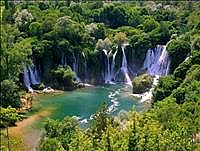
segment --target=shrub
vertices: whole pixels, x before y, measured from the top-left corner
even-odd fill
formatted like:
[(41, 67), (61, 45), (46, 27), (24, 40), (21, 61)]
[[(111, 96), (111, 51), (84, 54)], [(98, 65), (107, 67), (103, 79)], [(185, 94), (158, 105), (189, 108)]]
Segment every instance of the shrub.
[(153, 78), (147, 74), (142, 74), (144, 75), (141, 75), (137, 77), (134, 78), (132, 82), (133, 86), (133, 93), (143, 93), (147, 91), (151, 88), (153, 82)]
[(14, 108), (19, 108), (20, 106), (20, 96), (18, 90), (18, 86), (11, 80), (3, 80), (1, 83), (0, 91), (1, 93), (0, 97), (1, 105), (2, 107), (7, 108), (9, 105), (13, 107)]
[(66, 67), (59, 67), (55, 70), (52, 71), (52, 75), (51, 76), (53, 84), (52, 82), (52, 84), (55, 88), (68, 90), (72, 90), (74, 88), (75, 80), (75, 72), (73, 72), (71, 68), (68, 66)]

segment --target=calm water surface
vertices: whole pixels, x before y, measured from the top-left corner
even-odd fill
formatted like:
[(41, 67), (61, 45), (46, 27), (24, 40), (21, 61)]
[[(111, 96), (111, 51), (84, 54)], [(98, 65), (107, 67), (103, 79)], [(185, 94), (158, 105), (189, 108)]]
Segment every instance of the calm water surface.
[(89, 122), (92, 117), (92, 116), (98, 109), (100, 105), (104, 102), (107, 104), (108, 108), (109, 114), (113, 115), (117, 115), (120, 111), (130, 111), (133, 107), (137, 111), (142, 111), (145, 109), (145, 105), (136, 100), (131, 96), (130, 97), (131, 92), (131, 88), (127, 88), (126, 86), (122, 85), (106, 85), (102, 86), (93, 86), (84, 88), (69, 92), (65, 92), (62, 94), (54, 96), (50, 95), (46, 95), (38, 96), (35, 99), (33, 106), (32, 112), (29, 113), (32, 114), (36, 114), (41, 111), (46, 111), (44, 110), (50, 111), (50, 114), (42, 119), (44, 122), (46, 118), (61, 119), (68, 115), (69, 116), (74, 116), (78, 117), (81, 123), (85, 123)]

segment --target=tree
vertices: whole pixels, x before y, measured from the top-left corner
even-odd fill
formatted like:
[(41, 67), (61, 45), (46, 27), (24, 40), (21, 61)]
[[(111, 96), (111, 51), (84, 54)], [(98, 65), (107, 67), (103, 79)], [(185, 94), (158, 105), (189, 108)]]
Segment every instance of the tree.
[(171, 74), (170, 76), (162, 77), (160, 79), (158, 85), (153, 92), (153, 98), (154, 102), (163, 100), (165, 98), (171, 95), (172, 91), (178, 87), (180, 83), (180, 81), (176, 80)]
[(59, 88), (64, 88), (66, 90), (70, 90), (74, 89), (75, 83), (75, 74), (69, 66), (68, 66), (64, 68), (63, 67), (59, 67), (55, 70), (52, 71), (52, 73), (51, 77), (54, 82), (52, 83), (54, 87)]
[(65, 16), (58, 18), (56, 22), (55, 29), (56, 33), (61, 37), (67, 38), (68, 40), (69, 41), (73, 43), (80, 43), (84, 37), (83, 31), (83, 26), (80, 24), (72, 20), (70, 16)]
[(108, 25), (112, 28), (116, 28), (123, 25), (127, 25), (128, 24), (126, 11), (124, 7), (119, 6), (107, 5), (109, 6), (105, 6), (102, 11), (101, 11), (99, 15), (101, 16), (99, 16), (100, 18), (100, 22), (103, 22)]
[(116, 34), (114, 38), (114, 40), (118, 46), (122, 46), (121, 45), (128, 42), (128, 40), (125, 33), (120, 32)]
[(29, 31), (32, 36), (40, 36), (41, 32), (40, 31), (40, 24), (37, 22), (32, 22), (29, 26)]
[(112, 43), (111, 42), (109, 39), (110, 38), (105, 38), (104, 40), (100, 39), (98, 41), (96, 45), (96, 50), (107, 50), (107, 51), (111, 50)]
[(17, 113), (15, 108), (11, 108), (11, 106), (9, 106), (6, 108), (0, 107), (0, 112), (1, 110), (0, 115), (0, 127), (2, 128), (15, 125), (15, 124), (20, 118), (20, 117)]
[(12, 80), (3, 80), (1, 83), (1, 89), (0, 87), (1, 93), (0, 98), (1, 102), (1, 106), (5, 108), (9, 107), (7, 106), (12, 106), (14, 108), (19, 108), (21, 104), (20, 102), (20, 98), (18, 87)]
[(2, 108), (0, 105), (0, 128), (6, 128), (7, 137), (8, 141), (7, 139), (7, 146), (9, 151), (10, 149), (10, 140), (9, 135), (8, 126), (12, 126), (15, 125), (15, 121), (16, 122), (20, 119), (22, 118), (17, 114), (17, 113), (15, 108), (11, 108), (10, 106), (6, 108)]
[(91, 122), (90, 131), (93, 143), (93, 149), (96, 149), (97, 148), (99, 144), (98, 143), (102, 138), (103, 133), (106, 131), (108, 124), (108, 119), (109, 121), (108, 117), (107, 108), (105, 102), (99, 107), (99, 108), (97, 112), (94, 114), (93, 119)]
[(147, 74), (143, 74), (143, 75), (138, 76), (134, 78), (132, 82), (133, 88), (133, 93), (141, 93), (139, 94), (146, 92), (152, 87), (153, 79), (152, 77)]
[(28, 56), (31, 55), (32, 50), (31, 49), (31, 45), (32, 39), (30, 38), (25, 38), (27, 39), (20, 38), (18, 39), (19, 32), (15, 27), (8, 25), (2, 27), (1, 42), (1, 80), (7, 79), (11, 79), (15, 81), (19, 80), (18, 79), (19, 73), (21, 73), (23, 69), (24, 63), (29, 62)]
[(171, 60), (171, 68), (170, 66), (171, 71), (174, 71), (177, 66), (178, 68), (178, 65), (182, 62), (183, 62), (187, 55), (190, 51), (190, 46), (188, 42), (180, 39), (176, 39), (178, 40), (172, 40), (167, 46), (167, 50), (169, 54), (169, 56)]
[(159, 25), (159, 23), (152, 18), (148, 18), (150, 19), (146, 19), (143, 24), (143, 28), (145, 32), (149, 32), (158, 27)]
[(64, 149), (56, 138), (48, 138), (44, 140), (44, 141), (40, 146), (40, 150), (43, 151), (58, 151), (56, 150), (62, 151), (66, 151)]
[(20, 11), (16, 11), (15, 15), (14, 13), (15, 23), (17, 27), (18, 27), (20, 31), (27, 31), (30, 23), (31, 23), (33, 19), (34, 19), (32, 15), (27, 9), (24, 9)]

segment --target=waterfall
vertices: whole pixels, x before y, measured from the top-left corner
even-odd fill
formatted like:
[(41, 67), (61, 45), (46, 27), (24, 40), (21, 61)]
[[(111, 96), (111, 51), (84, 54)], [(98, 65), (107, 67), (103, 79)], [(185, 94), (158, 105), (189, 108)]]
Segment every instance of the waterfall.
[(27, 65), (24, 67), (24, 71), (23, 80), (25, 85), (31, 93), (32, 91), (33, 93), (33, 89), (31, 88), (31, 84), (39, 84), (41, 82), (40, 79), (39, 74), (36, 68), (36, 66), (31, 67)]
[(29, 72), (26, 66), (24, 67), (24, 71), (23, 80), (25, 85), (31, 93), (32, 91), (33, 93), (33, 89), (31, 87), (31, 82), (29, 76)]
[(126, 55), (124, 50), (125, 48), (128, 44), (123, 44), (121, 47), (123, 55), (122, 63), (121, 67), (121, 71), (122, 71), (125, 77), (126, 81), (126, 83), (132, 87), (132, 82), (128, 74), (128, 70), (127, 63)]
[(74, 71), (76, 75), (75, 74), (77, 82), (81, 82), (81, 80), (78, 76), (78, 70), (79, 56), (77, 60), (75, 56), (73, 52), (73, 66), (72, 64), (73, 71)]
[(114, 78), (115, 72), (115, 58), (118, 51), (118, 46), (114, 54), (113, 55), (111, 69), (111, 77)]
[(170, 62), (166, 48), (166, 46), (162, 46), (158, 45), (155, 49), (149, 49), (147, 52), (145, 60), (143, 65), (143, 69), (147, 70), (148, 73), (153, 76), (156, 75), (167, 75), (169, 72), (170, 66)]
[(64, 66), (68, 65), (67, 64), (67, 61), (65, 53), (63, 52), (61, 57), (61, 61), (60, 64)]
[(184, 61), (187, 61), (190, 57), (190, 53), (188, 53)]
[(84, 60), (84, 71), (85, 81), (86, 83), (87, 73), (87, 64), (86, 57), (84, 52), (82, 52), (82, 53)]
[(28, 69), (30, 73), (30, 79), (32, 84), (39, 84), (40, 82), (40, 80), (38, 72), (35, 66), (31, 68), (29, 65)]
[(103, 51), (107, 58), (107, 63), (106, 61), (107, 67), (105, 70), (105, 79), (104, 77), (105, 83), (111, 83), (111, 76), (110, 67), (110, 63), (109, 59), (110, 53), (108, 53), (108, 51), (104, 49), (103, 50)]

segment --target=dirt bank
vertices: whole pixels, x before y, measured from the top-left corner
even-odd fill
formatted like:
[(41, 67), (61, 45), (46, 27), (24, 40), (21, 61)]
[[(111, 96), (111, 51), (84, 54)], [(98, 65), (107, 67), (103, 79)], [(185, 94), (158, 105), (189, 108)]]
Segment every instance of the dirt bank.
[(47, 110), (38, 113), (19, 122), (17, 122), (15, 127), (10, 127), (9, 130), (9, 135), (13, 138), (20, 141), (20, 143), (16, 145), (12, 146), (12, 149), (14, 146), (15, 150), (26, 151), (30, 151), (37, 147), (40, 138), (41, 132), (41, 130), (35, 128), (34, 125), (35, 122), (38, 121), (47, 116), (51, 113), (50, 112), (49, 109), (47, 112)]

